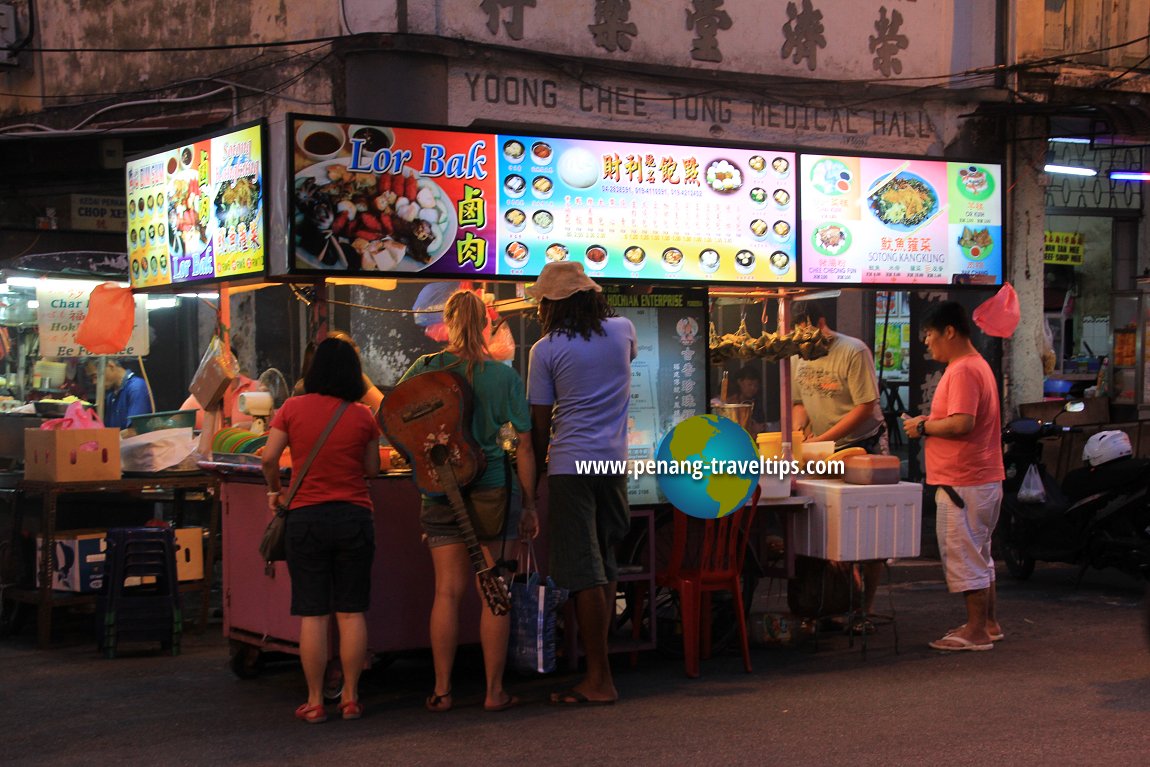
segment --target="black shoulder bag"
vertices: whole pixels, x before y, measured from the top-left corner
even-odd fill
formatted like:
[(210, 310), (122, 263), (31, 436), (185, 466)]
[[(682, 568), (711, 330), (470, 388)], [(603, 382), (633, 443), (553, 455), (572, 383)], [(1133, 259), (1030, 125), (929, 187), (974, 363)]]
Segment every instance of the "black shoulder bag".
[(266, 564), (265, 572), (270, 575), (273, 571), (273, 562), (285, 560), (286, 554), (286, 517), (291, 503), (310, 467), (327, 438), (351, 403), (343, 400), (337, 408), (330, 421), (314, 445), (298, 475), (294, 477), (285, 501), (277, 505), (275, 513), (264, 532), (259, 545), (259, 552)]

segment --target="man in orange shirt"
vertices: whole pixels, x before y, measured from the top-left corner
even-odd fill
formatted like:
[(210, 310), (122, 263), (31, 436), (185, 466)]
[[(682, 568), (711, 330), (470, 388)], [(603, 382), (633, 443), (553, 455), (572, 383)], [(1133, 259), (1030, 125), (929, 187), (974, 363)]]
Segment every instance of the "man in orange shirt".
[(995, 569), (991, 551), (991, 536), (996, 525), (1001, 504), (1004, 473), (1000, 437), (1001, 424), (998, 385), (989, 366), (970, 341), (971, 327), (965, 311), (958, 303), (946, 302), (933, 309), (924, 321), (926, 345), (933, 359), (948, 365), (932, 398), (929, 416), (903, 417), (904, 429), (909, 438), (925, 438), (926, 482), (939, 487), (936, 493), (937, 515), (936, 529), (948, 590), (964, 593), (967, 622), (930, 644), (931, 648), (947, 651), (990, 650), (1004, 635), (996, 617)]

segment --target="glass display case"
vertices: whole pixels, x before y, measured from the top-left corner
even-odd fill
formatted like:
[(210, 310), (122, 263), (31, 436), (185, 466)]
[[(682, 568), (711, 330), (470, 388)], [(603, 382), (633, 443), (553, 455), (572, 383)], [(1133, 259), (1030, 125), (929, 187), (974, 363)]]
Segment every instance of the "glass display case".
[(1111, 323), (1111, 370), (1109, 391), (1114, 405), (1134, 407), (1140, 418), (1150, 417), (1150, 359), (1146, 341), (1150, 328), (1150, 280), (1139, 280), (1137, 291), (1115, 293), (1113, 297)]

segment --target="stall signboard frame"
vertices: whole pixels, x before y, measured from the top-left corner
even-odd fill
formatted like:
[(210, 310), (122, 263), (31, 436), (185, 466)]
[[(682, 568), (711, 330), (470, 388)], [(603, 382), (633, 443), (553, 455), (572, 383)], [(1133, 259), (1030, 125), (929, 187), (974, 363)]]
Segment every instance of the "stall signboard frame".
[(799, 158), (800, 188), (801, 283), (805, 285), (841, 284), (872, 287), (918, 285), (1001, 285), (1003, 278), (1004, 229), (1002, 165), (993, 163), (897, 157), (802, 153)]
[(126, 170), (129, 276), (132, 289), (154, 289), (168, 286), (258, 278), (266, 274), (266, 249), (269, 215), (267, 195), (267, 122), (260, 120), (188, 140), (127, 161)]
[(794, 152), (771, 149), (676, 145), (626, 139), (611, 140), (431, 129), (342, 118), (289, 115), (289, 272), (298, 275), (359, 274), (427, 278), (533, 280), (548, 261), (578, 260), (596, 280), (689, 284), (794, 284), (797, 278)]
[(290, 113), (286, 121), (288, 160), (288, 274), (318, 277), (340, 274), (530, 281), (552, 260), (578, 260), (595, 279), (622, 282), (736, 285), (903, 287), (907, 285), (988, 286), (1002, 283), (1004, 248), (1002, 165), (984, 161), (804, 153), (778, 148), (670, 144), (646, 140), (576, 138), (515, 132), (479, 132)]

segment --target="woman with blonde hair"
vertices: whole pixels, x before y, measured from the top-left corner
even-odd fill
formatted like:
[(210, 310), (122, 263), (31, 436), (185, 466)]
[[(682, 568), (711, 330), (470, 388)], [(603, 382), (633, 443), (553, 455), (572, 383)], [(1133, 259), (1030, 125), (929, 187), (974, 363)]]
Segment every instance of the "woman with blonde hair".
[[(487, 342), (488, 317), (485, 304), (476, 293), (461, 289), (448, 299), (443, 314), (449, 336), (444, 351), (422, 357), (402, 376), (401, 381), (424, 372), (445, 370), (457, 373), (468, 380), (473, 392), (472, 436), (486, 456), (486, 470), (467, 488), (466, 501), (470, 511), (479, 505), (506, 509), (503, 536), (479, 541), (489, 564), (494, 562), (493, 545), (498, 543), (503, 559), (515, 559), (518, 545), (514, 538), (534, 538), (538, 533), (538, 519), (535, 508), (536, 471), (530, 432), (531, 421), (523, 380), (513, 368), (493, 360)], [(465, 542), (446, 496), (423, 496), (421, 523), (432, 558), (435, 575), (435, 594), (430, 621), (430, 634), (435, 670), (435, 688), (424, 704), (430, 712), (445, 712), (453, 708), (452, 671), (458, 640), (459, 611), (462, 598), (474, 576)], [(496, 616), (485, 607), (480, 616), (480, 638), (486, 671), (485, 711), (504, 711), (520, 701), (503, 689), (503, 679), (510, 626), (509, 615)], [(506, 490), (510, 486), (500, 431), (508, 422), (518, 435), (517, 473), (522, 496), (521, 504), (513, 503)]]

